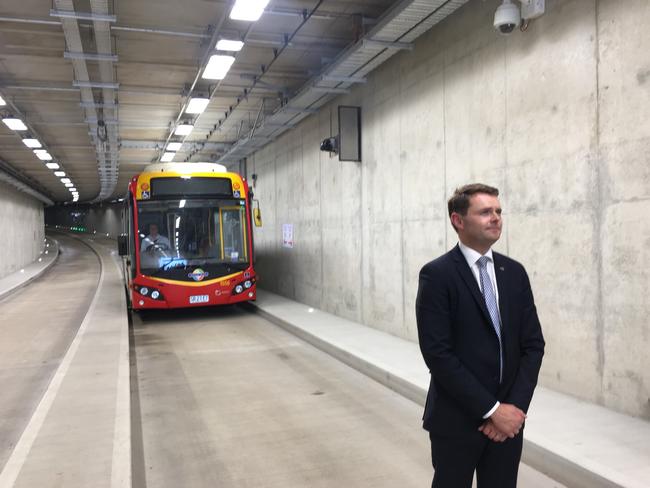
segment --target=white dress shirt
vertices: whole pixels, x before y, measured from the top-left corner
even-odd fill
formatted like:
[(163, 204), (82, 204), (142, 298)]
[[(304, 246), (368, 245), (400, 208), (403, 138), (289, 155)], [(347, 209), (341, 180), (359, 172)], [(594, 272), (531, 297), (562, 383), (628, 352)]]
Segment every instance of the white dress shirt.
[[(459, 242), (459, 247), (477, 282), (480, 290), (482, 292), (477, 261), (483, 256), (475, 250)], [(487, 271), (494, 290), (497, 301), (497, 308), (499, 308), (499, 294), (496, 279), (492, 250), (491, 248), (484, 254), (488, 258)], [(489, 418), (496, 410), (500, 404), (497, 400), (496, 404), (482, 417), (485, 419)]]

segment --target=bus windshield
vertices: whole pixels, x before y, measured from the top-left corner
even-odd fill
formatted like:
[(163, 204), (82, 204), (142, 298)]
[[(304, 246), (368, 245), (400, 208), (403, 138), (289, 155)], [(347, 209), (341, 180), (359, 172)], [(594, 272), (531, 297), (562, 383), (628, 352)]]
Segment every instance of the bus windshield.
[[(151, 200), (138, 202), (138, 243), (140, 254), (140, 272), (146, 275), (157, 276), (184, 281), (198, 281), (197, 277), (211, 279), (245, 269), (249, 265), (245, 200), (233, 199), (182, 199), (178, 200)], [(187, 269), (200, 267), (200, 272), (187, 274)]]

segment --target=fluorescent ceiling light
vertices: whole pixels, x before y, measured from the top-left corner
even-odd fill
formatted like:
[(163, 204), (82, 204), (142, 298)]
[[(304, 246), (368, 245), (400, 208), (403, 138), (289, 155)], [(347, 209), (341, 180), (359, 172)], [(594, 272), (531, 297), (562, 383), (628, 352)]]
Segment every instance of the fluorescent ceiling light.
[(12, 130), (17, 131), (22, 131), (27, 130), (27, 128), (21, 119), (15, 118), (2, 118), (3, 122)]
[(32, 148), (41, 148), (42, 146), (40, 142), (36, 139), (32, 138), (26, 138), (21, 140), (23, 141), (23, 142), (27, 147)]
[(176, 134), (174, 135), (188, 135), (192, 132), (193, 128), (193, 125), (189, 124), (179, 124), (176, 128), (174, 133)]
[(53, 159), (49, 152), (47, 150), (43, 149), (35, 149), (34, 152), (39, 159), (45, 161), (49, 161)]
[(237, 0), (230, 14), (230, 18), (234, 20), (257, 21), (261, 16), (269, 0)]
[(179, 203), (179, 208), (183, 208), (185, 206), (186, 202), (186, 200), (185, 199), (181, 199)]
[(206, 108), (210, 100), (207, 98), (200, 98), (191, 98), (185, 112), (189, 114), (199, 114), (203, 112)]
[(64, 185), (69, 188), (73, 187), (74, 185), (71, 183), (65, 183)]
[(165, 152), (161, 158), (161, 161), (164, 162), (168, 162), (172, 161), (175, 155), (175, 153), (173, 152)]
[(217, 42), (216, 47), (217, 50), (226, 51), (236, 52), (241, 50), (244, 44), (244, 42), (236, 40), (221, 39)]
[(63, 171), (55, 171), (54, 174), (55, 176), (60, 177), (65, 177), (65, 172)]
[(56, 163), (46, 163), (46, 167), (50, 169), (58, 169), (61, 167)]
[(70, 183), (71, 181), (71, 179), (69, 178), (61, 178), (61, 182), (64, 183)]
[(5, 100), (0, 96), (0, 106), (5, 106), (6, 104)]
[(69, 187), (69, 191), (72, 193), (76, 193), (77, 192), (75, 187)]
[(180, 142), (172, 142), (168, 144), (166, 150), (168, 151), (172, 151), (174, 152), (180, 150), (182, 143)]
[(219, 80), (224, 79), (235, 59), (233, 56), (221, 55), (212, 55), (203, 73), (202, 78), (207, 79), (214, 79)]

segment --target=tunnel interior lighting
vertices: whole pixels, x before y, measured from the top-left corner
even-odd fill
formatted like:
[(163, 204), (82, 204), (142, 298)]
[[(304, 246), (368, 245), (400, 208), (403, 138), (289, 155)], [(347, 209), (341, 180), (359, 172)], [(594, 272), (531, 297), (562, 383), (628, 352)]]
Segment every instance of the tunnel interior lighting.
[(192, 97), (186, 109), (186, 113), (191, 114), (198, 114), (203, 113), (210, 101), (208, 98)]
[(0, 106), (5, 106), (6, 104), (5, 100), (1, 97), (3, 96), (0, 96)]
[(74, 186), (73, 183), (65, 183), (64, 185), (68, 188), (70, 188)]
[(41, 149), (35, 149), (34, 152), (39, 159), (45, 161), (49, 161), (53, 159), (49, 152), (47, 150)]
[(65, 177), (66, 173), (63, 171), (55, 171), (54, 174), (55, 176), (60, 177)]
[(41, 148), (42, 146), (40, 142), (36, 139), (32, 138), (24, 138), (22, 140), (25, 145), (30, 148)]
[(234, 20), (252, 21), (257, 21), (263, 13), (265, 8), (269, 1), (270, 0), (237, 0), (233, 8), (230, 13), (230, 18)]
[(47, 168), (55, 170), (55, 169), (59, 169), (61, 167), (57, 164), (59, 163), (50, 162), (52, 163), (46, 163), (46, 166)]
[(169, 162), (172, 161), (175, 155), (175, 153), (173, 152), (165, 152), (161, 158), (161, 161), (165, 162)]
[(219, 80), (224, 79), (235, 59), (233, 56), (221, 55), (216, 54), (211, 56), (205, 69), (202, 76), (205, 79), (214, 79)]
[(176, 128), (174, 133), (177, 135), (190, 135), (193, 129), (193, 125), (191, 124), (179, 124)]
[(64, 183), (70, 183), (71, 181), (71, 179), (69, 178), (61, 178), (61, 182)]
[(216, 45), (216, 49), (222, 51), (228, 51), (235, 52), (239, 51), (243, 48), (244, 42), (237, 40), (220, 39)]
[(169, 151), (175, 152), (181, 149), (182, 143), (180, 142), (172, 142), (168, 144), (166, 150)]
[(12, 130), (17, 131), (22, 131), (27, 130), (27, 128), (21, 119), (10, 117), (8, 118), (4, 118), (2, 119), (3, 123)]

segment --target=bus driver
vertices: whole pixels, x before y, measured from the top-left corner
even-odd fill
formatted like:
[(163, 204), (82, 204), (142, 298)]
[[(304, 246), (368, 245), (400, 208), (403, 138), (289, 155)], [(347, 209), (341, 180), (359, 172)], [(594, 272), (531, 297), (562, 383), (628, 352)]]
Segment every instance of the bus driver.
[(143, 239), (141, 246), (141, 252), (150, 251), (157, 249), (164, 251), (171, 248), (170, 242), (168, 238), (162, 235), (158, 234), (158, 224), (153, 223), (149, 225), (149, 235)]

